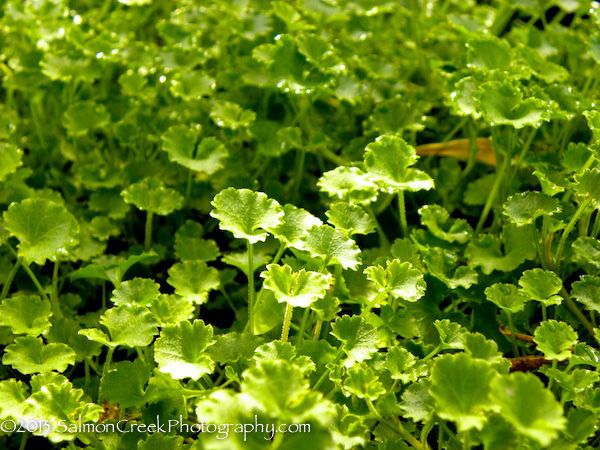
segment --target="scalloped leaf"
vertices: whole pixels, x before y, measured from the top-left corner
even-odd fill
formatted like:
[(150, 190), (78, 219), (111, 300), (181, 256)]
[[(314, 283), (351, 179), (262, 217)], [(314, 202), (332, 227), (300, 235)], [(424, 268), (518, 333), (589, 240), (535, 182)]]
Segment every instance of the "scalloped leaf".
[(294, 307), (308, 307), (314, 302), (324, 297), (333, 280), (330, 274), (325, 275), (317, 272), (306, 271), (304, 268), (295, 273), (289, 265), (280, 266), (275, 264), (269, 264), (266, 271), (261, 272), (261, 277), (264, 278), (264, 287), (273, 292), (278, 302), (282, 303), (286, 303)]
[(561, 212), (561, 207), (557, 199), (536, 191), (526, 191), (514, 195), (508, 198), (503, 205), (503, 213), (508, 217), (510, 221), (518, 226), (522, 226), (534, 223), (537, 218), (546, 215), (551, 215)]
[(375, 231), (375, 223), (362, 207), (344, 202), (336, 202), (331, 205), (328, 211), (325, 213), (328, 218), (328, 222), (338, 229), (341, 229), (347, 232), (350, 236), (354, 234), (369, 234)]
[(174, 211), (182, 208), (184, 201), (183, 196), (173, 189), (165, 187), (163, 183), (157, 179), (152, 177), (148, 177), (139, 182), (133, 184), (121, 192), (121, 194), (125, 202), (135, 205), (139, 209), (161, 215), (168, 215)]
[(219, 275), (217, 269), (210, 267), (203, 261), (195, 260), (193, 261), (186, 261), (174, 264), (168, 271), (169, 277), (166, 282), (174, 287), (176, 294), (186, 298), (197, 304), (202, 304), (206, 302), (208, 298), (208, 294), (211, 290), (218, 289), (220, 285)]
[(328, 225), (315, 225), (309, 229), (301, 239), (303, 249), (307, 250), (312, 256), (322, 258), (325, 265), (339, 264), (345, 269), (356, 270), (360, 263), (359, 258), (360, 250), (354, 241), (348, 237), (344, 232), (336, 229)]

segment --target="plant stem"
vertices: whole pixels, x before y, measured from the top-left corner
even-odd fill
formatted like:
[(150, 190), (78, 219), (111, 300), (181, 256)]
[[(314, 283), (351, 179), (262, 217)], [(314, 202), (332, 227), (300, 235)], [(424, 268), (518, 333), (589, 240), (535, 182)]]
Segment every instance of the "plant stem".
[(468, 430), (464, 432), (463, 437), (463, 449), (466, 450), (467, 450), (471, 449), (470, 438), (470, 430)]
[(378, 234), (380, 242), (380, 246), (383, 248), (388, 249), (390, 245), (389, 241), (382, 228), (373, 210), (370, 205), (364, 205), (364, 209), (374, 222), (376, 230)]
[(55, 303), (59, 309), (60, 307), (59, 305), (58, 286), (59, 262), (57, 260), (53, 265), (52, 288), (50, 296), (54, 305)]
[(422, 443), (405, 429), (400, 422), (395, 422), (396, 428), (392, 426), (378, 413), (373, 404), (371, 399), (366, 398), (366, 402), (369, 410), (374, 417), (381, 423), (387, 426), (397, 432), (401, 435), (403, 439), (416, 449), (421, 450), (427, 448)]
[(313, 340), (319, 340), (323, 322), (322, 320), (318, 319), (315, 324), (311, 338)]
[(109, 372), (109, 367), (112, 361), (113, 354), (115, 350), (115, 347), (110, 346), (108, 349), (106, 359), (104, 363), (102, 374), (102, 378), (101, 382), (104, 382), (106, 379), (106, 377)]
[(520, 356), (515, 335), (516, 335), (516, 330), (514, 326), (512, 315), (512, 312), (506, 310), (506, 313), (510, 331), (511, 331), (511, 340), (513, 348), (514, 357), (518, 357)]
[(145, 226), (145, 234), (144, 247), (144, 251), (147, 252), (150, 250), (152, 242), (152, 230), (153, 212), (148, 211), (147, 214)]
[(575, 226), (577, 222), (585, 210), (591, 202), (591, 198), (589, 198), (582, 202), (571, 219), (561, 236), (557, 249), (553, 262), (553, 267), (555, 271), (559, 276), (561, 258), (565, 243), (569, 235)]
[(494, 202), (499, 189), (502, 182), (507, 169), (510, 163), (511, 155), (511, 151), (508, 149), (504, 159), (500, 170), (497, 174), (492, 187), (488, 196), (483, 210), (476, 227), (475, 232), (477, 234), (481, 231)]
[(575, 303), (572, 299), (564, 286), (561, 288), (561, 293), (569, 310), (573, 313), (594, 339), (599, 340), (595, 338), (593, 325), (589, 322), (585, 316), (579, 309)]
[(248, 312), (250, 332), (252, 336), (254, 333), (254, 293), (255, 295), (254, 286), (254, 277), (253, 254), (253, 245), (248, 240), (247, 244), (248, 262)]
[(21, 439), (20, 443), (19, 450), (25, 450), (28, 437), (28, 433), (23, 433)]
[[(312, 390), (317, 390), (324, 381), (326, 380), (330, 371), (329, 367), (328, 369), (327, 367), (321, 376), (317, 381), (313, 387)], [(340, 347), (331, 363), (333, 364), (337, 363), (342, 356), (343, 356), (344, 352), (342, 347)]]
[(0, 301), (4, 299), (8, 294), (14, 278), (22, 262), (22, 258), (18, 257), (7, 277), (0, 294)]
[(547, 321), (547, 307), (546, 305), (542, 303), (542, 313), (543, 321)]
[(403, 237), (408, 237), (408, 227), (407, 223), (405, 205), (404, 192), (400, 189), (397, 194), (398, 201), (399, 215), (402, 232)]
[(285, 242), (281, 241), (280, 244), (280, 246), (272, 261), (271, 260), (271, 264), (277, 264), (283, 254), (287, 248), (287, 244)]
[(304, 311), (300, 327), (296, 346), (297, 346), (298, 349), (302, 343), (304, 335), (304, 331), (306, 328), (310, 311), (310, 308), (306, 307)]
[(543, 268), (546, 269), (545, 264), (545, 262), (539, 240), (539, 235), (535, 222), (531, 224), (531, 227), (533, 235), (537, 253), (537, 255), (540, 259)]
[(293, 307), (292, 305), (288, 303), (286, 307), (283, 325), (282, 330), (281, 341), (283, 342), (287, 342), (292, 318), (293, 311)]

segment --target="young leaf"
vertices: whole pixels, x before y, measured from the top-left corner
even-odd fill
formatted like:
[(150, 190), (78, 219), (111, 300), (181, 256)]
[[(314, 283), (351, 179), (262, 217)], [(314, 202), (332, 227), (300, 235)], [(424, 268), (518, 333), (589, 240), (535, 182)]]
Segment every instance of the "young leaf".
[(574, 187), (576, 192), (584, 199), (589, 199), (594, 207), (595, 209), (600, 209), (600, 168), (596, 167), (596, 168), (586, 170), (580, 174), (575, 175), (575, 179), (576, 183)]
[(571, 296), (578, 301), (584, 304), (588, 310), (596, 311), (600, 311), (600, 277), (591, 275), (583, 275), (579, 281), (573, 283), (572, 286)]
[(372, 369), (364, 366), (356, 366), (349, 369), (347, 373), (347, 377), (344, 379), (342, 387), (343, 391), (346, 395), (353, 395), (359, 398), (364, 399), (375, 400), (387, 392)]
[(409, 262), (401, 262), (397, 259), (386, 261), (386, 268), (379, 266), (371, 266), (365, 269), (365, 273), (369, 279), (375, 283), (376, 287), (379, 292), (388, 292), (393, 296), (413, 303), (425, 295), (426, 284), (423, 278), (423, 274), (418, 270), (413, 268)]
[(157, 327), (158, 323), (147, 308), (137, 305), (121, 305), (107, 310), (100, 319), (100, 323), (106, 327), (110, 334), (112, 345), (121, 345), (131, 347), (145, 347), (150, 344), (158, 332)]
[(446, 349), (463, 349), (463, 340), (467, 333), (467, 330), (459, 324), (446, 319), (441, 320), (435, 320), (433, 323), (439, 334), (441, 348)]
[(148, 400), (145, 387), (150, 377), (151, 371), (149, 366), (139, 359), (132, 361), (125, 361), (117, 362), (112, 370), (106, 374), (102, 381), (100, 388), (100, 396), (107, 399), (110, 403), (116, 403), (122, 408), (140, 407), (145, 404)]
[(588, 264), (599, 270), (600, 268), (600, 240), (587, 236), (580, 236), (573, 242), (572, 247), (578, 260)]
[(571, 353), (569, 349), (574, 346), (578, 338), (577, 334), (570, 325), (564, 322), (559, 322), (555, 320), (548, 320), (543, 322), (536, 329), (534, 333), (534, 340), (537, 345), (539, 350), (544, 354), (545, 358), (560, 361), (568, 358)]
[(174, 247), (177, 258), (183, 261), (192, 260), (198, 260), (206, 262), (212, 261), (218, 258), (220, 252), (215, 240), (203, 239), (203, 228), (198, 222), (192, 221), (187, 221), (175, 232), (175, 242)]
[(354, 241), (347, 237), (345, 233), (330, 226), (326, 225), (313, 225), (301, 239), (303, 249), (307, 250), (312, 256), (322, 258), (325, 266), (333, 264), (339, 264), (345, 269), (356, 270), (360, 263), (359, 258), (360, 250)]
[(52, 316), (50, 302), (47, 300), (43, 300), (38, 296), (15, 296), (15, 297), (4, 299), (0, 305), (0, 326), (8, 326), (14, 334), (25, 334), (37, 336), (43, 333), (49, 329), (51, 325), (49, 318)]
[(131, 185), (122, 191), (121, 195), (126, 203), (134, 204), (138, 209), (161, 215), (167, 215), (183, 207), (184, 197), (175, 190), (165, 187), (162, 182), (155, 178), (148, 177), (139, 182)]
[(428, 228), (433, 235), (448, 242), (457, 242), (464, 245), (469, 239), (473, 232), (472, 228), (465, 219), (450, 219), (449, 213), (442, 207), (438, 205), (427, 205), (420, 208), (418, 212), (421, 217), (421, 223)]
[(187, 298), (191, 301), (197, 304), (205, 303), (208, 298), (208, 293), (212, 290), (219, 288), (220, 283), (217, 269), (210, 267), (203, 261), (196, 260), (194, 261), (186, 261), (174, 264), (168, 271), (169, 277), (166, 282), (174, 287), (176, 294)]
[(430, 274), (443, 282), (452, 289), (460, 287), (467, 289), (477, 283), (478, 275), (476, 271), (465, 265), (459, 265), (458, 256), (452, 252), (439, 247), (429, 247), (422, 258)]
[(18, 381), (14, 379), (9, 379), (0, 381), (0, 398), (2, 398), (2, 403), (0, 403), (0, 419), (20, 419), (29, 405), (26, 402), (28, 395), (28, 388), (26, 384), (21, 381)]
[(134, 278), (134, 279), (121, 283), (113, 292), (112, 300), (116, 305), (131, 304), (144, 306), (148, 306), (160, 296), (159, 285), (152, 280), (147, 278)]
[(490, 397), (491, 388), (490, 383), (494, 376), (495, 372), (487, 362), (477, 359), (473, 359), (463, 353), (453, 355), (444, 355), (436, 359), (431, 371), (431, 394), (435, 401), (437, 414), (444, 419), (456, 422), (459, 431), (466, 431), (474, 428), (481, 430), (486, 421), (486, 411), (494, 410), (496, 406)]
[(22, 150), (14, 145), (6, 143), (0, 143), (0, 161), (2, 161), (2, 165), (0, 167), (0, 182), (4, 181), (8, 175), (14, 173), (22, 164), (22, 158), (23, 154)]
[(11, 234), (19, 239), (18, 249), (20, 256), (27, 260), (42, 265), (49, 259), (55, 261), (60, 257), (66, 255), (78, 242), (79, 226), (77, 220), (63, 206), (42, 198), (25, 199), (20, 203), (12, 203), (4, 214), (4, 226)]
[(323, 224), (321, 220), (302, 208), (298, 208), (290, 204), (286, 204), (283, 208), (284, 214), (281, 219), (281, 223), (271, 230), (274, 236), (281, 240), (291, 247), (302, 249), (302, 244), (301, 237), (313, 226)]
[(321, 190), (325, 192), (331, 197), (336, 198), (354, 204), (370, 204), (376, 200), (378, 188), (374, 181), (372, 181), (368, 175), (356, 167), (341, 166), (324, 173), (319, 179), (317, 183)]
[(64, 344), (50, 344), (44, 345), (42, 339), (30, 336), (16, 338), (14, 343), (7, 346), (1, 362), (5, 365), (9, 365), (23, 374), (29, 374), (54, 371), (62, 372), (66, 370), (67, 366), (75, 364), (75, 353), (71, 348)]
[(549, 108), (544, 101), (538, 98), (531, 97), (524, 99), (523, 93), (516, 83), (507, 80), (501, 82), (495, 81), (489, 81), (481, 84), (478, 89), (476, 95), (477, 104), (479, 109), (486, 120), (491, 125), (510, 125), (518, 129), (526, 126), (539, 127), (543, 121), (547, 121), (549, 114)]
[(355, 362), (361, 362), (370, 358), (377, 350), (377, 345), (378, 341), (376, 328), (366, 322), (364, 318), (360, 316), (346, 316), (337, 319), (332, 325), (332, 335), (342, 342), (342, 348), (347, 357), (344, 363), (345, 368), (352, 367)]
[(196, 381), (205, 374), (210, 374), (213, 369), (214, 363), (205, 351), (213, 342), (213, 331), (211, 326), (205, 325), (203, 321), (198, 319), (192, 323), (186, 320), (163, 328), (160, 335), (155, 344), (155, 359), (161, 372), (168, 373), (175, 379), (191, 378)]
[(206, 173), (209, 176), (224, 166), (224, 161), (228, 156), (228, 152), (224, 144), (214, 137), (206, 137), (196, 146), (196, 133), (191, 129), (182, 125), (178, 125), (170, 128), (161, 136), (163, 143), (162, 149), (168, 153), (170, 161), (174, 162), (194, 171)]
[(220, 127), (229, 128), (233, 130), (249, 127), (256, 118), (256, 114), (254, 111), (242, 109), (238, 104), (227, 101), (216, 101), (212, 106), (212, 110), (210, 114), (211, 119)]
[(399, 406), (403, 413), (403, 417), (410, 419), (416, 422), (428, 422), (433, 417), (436, 410), (436, 406), (435, 401), (431, 394), (431, 381), (424, 377), (413, 383), (406, 389), (402, 395), (402, 401)]
[(509, 219), (513, 223), (518, 226), (522, 226), (535, 223), (535, 219), (544, 215), (552, 215), (561, 211), (560, 205), (557, 199), (536, 191), (527, 191), (510, 196), (503, 205), (503, 212)]
[(485, 295), (487, 299), (495, 304), (502, 309), (506, 310), (513, 313), (517, 313), (523, 309), (526, 303), (531, 299), (515, 286), (507, 283), (496, 283), (485, 289)]
[(275, 264), (271, 264), (267, 266), (267, 270), (261, 273), (261, 277), (264, 278), (264, 287), (269, 290), (273, 291), (278, 302), (282, 303), (284, 302), (294, 307), (308, 307), (318, 299), (323, 298), (332, 282), (333, 281), (331, 275), (308, 271), (302, 269), (294, 273), (289, 265), (280, 266)]
[(234, 237), (247, 240), (251, 244), (265, 240), (269, 232), (280, 224), (284, 212), (278, 201), (268, 198), (266, 194), (245, 189), (227, 188), (217, 194), (211, 203), (214, 208), (210, 215), (219, 220), (219, 227), (223, 230), (232, 232)]
[(563, 416), (563, 408), (556, 400), (551, 391), (545, 389), (543, 384), (534, 374), (517, 372), (507, 376), (496, 377), (492, 384), (492, 393), (495, 403), (499, 408), (503, 418), (510, 422), (520, 433), (536, 441), (543, 446), (548, 446), (558, 434), (558, 432), (565, 428), (566, 420)]
[(557, 295), (561, 291), (562, 285), (561, 279), (553, 272), (536, 268), (537, 269), (528, 270), (523, 273), (518, 283), (522, 288), (524, 293), (528, 295), (532, 299), (542, 303), (547, 306), (560, 304), (563, 298)]
[(369, 234), (375, 231), (375, 224), (362, 207), (348, 203), (342, 202), (337, 202), (332, 204), (329, 210), (325, 213), (328, 218), (328, 222), (332, 224), (335, 228), (345, 230), (349, 235), (358, 234)]
[(416, 163), (417, 157), (415, 149), (398, 136), (380, 136), (373, 142), (367, 145), (364, 156), (364, 162), (370, 177), (383, 189), (391, 193), (403, 190), (415, 191), (424, 189), (428, 190), (434, 188), (434, 181), (425, 173), (416, 169), (408, 168)]

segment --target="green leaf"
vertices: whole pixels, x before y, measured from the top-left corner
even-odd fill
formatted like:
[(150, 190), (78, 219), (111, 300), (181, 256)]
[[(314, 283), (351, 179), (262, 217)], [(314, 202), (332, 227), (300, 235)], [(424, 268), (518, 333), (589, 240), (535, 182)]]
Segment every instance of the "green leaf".
[(71, 348), (64, 344), (50, 344), (44, 345), (42, 339), (30, 336), (16, 338), (13, 344), (8, 345), (5, 349), (5, 353), (2, 359), (3, 365), (9, 365), (23, 374), (30, 374), (42, 372), (49, 372), (54, 370), (60, 372), (66, 371), (67, 365), (75, 365), (75, 353)]
[(348, 358), (344, 361), (344, 366), (348, 368), (353, 366), (355, 362), (361, 362), (371, 358), (373, 353), (377, 351), (378, 336), (376, 328), (370, 324), (361, 316), (345, 316), (336, 319), (332, 326), (332, 335), (342, 342), (341, 347)]
[(567, 147), (561, 155), (561, 165), (566, 169), (570, 171), (579, 173), (586, 168), (587, 161), (592, 157), (592, 153), (586, 144), (570, 142)]
[(503, 206), (503, 213), (508, 217), (510, 221), (518, 226), (522, 226), (535, 223), (535, 219), (544, 215), (552, 215), (561, 211), (560, 205), (557, 199), (536, 191), (526, 191), (514, 195), (508, 198)]
[(279, 239), (291, 247), (302, 249), (302, 243), (301, 238), (313, 225), (323, 225), (322, 221), (307, 211), (290, 204), (286, 204), (283, 208), (284, 214), (281, 219), (281, 223), (272, 229), (272, 233)]
[(443, 349), (463, 349), (463, 340), (467, 333), (467, 330), (459, 324), (446, 319), (442, 320), (435, 320), (433, 323), (439, 334), (440, 338), (440, 344)]
[(551, 391), (546, 389), (541, 381), (534, 375), (527, 373), (516, 372), (508, 376), (497, 377), (492, 383), (492, 395), (502, 417), (508, 421), (522, 434), (536, 441), (543, 446), (548, 446), (561, 430), (565, 430), (566, 420), (563, 416), (563, 408), (556, 400)]
[(525, 306), (526, 303), (531, 299), (514, 285), (506, 283), (496, 283), (485, 289), (485, 295), (487, 300), (492, 302), (502, 309), (514, 313), (521, 311)]
[(494, 36), (476, 35), (465, 44), (468, 50), (467, 53), (470, 66), (489, 71), (494, 70), (505, 70), (511, 66), (511, 50), (510, 46), (506, 41)]
[(597, 269), (600, 269), (600, 240), (587, 236), (580, 236), (573, 242), (572, 247), (577, 259), (580, 261), (590, 265)]
[(121, 305), (107, 310), (100, 319), (100, 323), (106, 327), (110, 334), (112, 345), (122, 345), (130, 347), (147, 347), (158, 333), (157, 327), (158, 323), (149, 310), (144, 307), (137, 305)]
[(166, 282), (174, 287), (176, 294), (187, 298), (198, 305), (206, 302), (208, 298), (208, 294), (211, 290), (218, 289), (220, 285), (219, 277), (217, 269), (210, 267), (203, 261), (196, 260), (192, 261), (186, 261), (174, 264), (168, 271), (169, 277)]
[(139, 209), (161, 215), (168, 215), (174, 211), (182, 208), (184, 200), (183, 196), (173, 189), (166, 188), (161, 181), (155, 178), (148, 177), (139, 182), (131, 185), (121, 193), (125, 202), (135, 205)]
[(0, 404), (0, 419), (20, 419), (28, 406), (26, 402), (28, 395), (28, 388), (26, 384), (20, 381), (13, 379), (7, 379), (9, 380), (0, 381), (0, 398), (2, 398), (2, 402)]
[(459, 265), (459, 260), (457, 254), (439, 247), (432, 247), (427, 249), (423, 257), (423, 260), (430, 274), (443, 282), (452, 289), (460, 287), (467, 289), (478, 282), (478, 273), (470, 267), (463, 265)]
[(314, 225), (309, 229), (305, 235), (301, 237), (302, 248), (308, 251), (312, 256), (322, 258), (325, 265), (339, 264), (345, 269), (356, 270), (360, 263), (359, 258), (360, 251), (355, 242), (347, 236), (344, 232), (327, 225)]
[(325, 192), (331, 197), (336, 198), (354, 204), (370, 204), (376, 200), (378, 188), (374, 181), (365, 173), (356, 167), (340, 166), (332, 170), (325, 172), (319, 179), (317, 183), (321, 191)]
[(578, 301), (584, 304), (587, 309), (600, 312), (600, 277), (591, 275), (582, 275), (580, 280), (572, 284), (571, 296)]
[(342, 229), (348, 233), (348, 235), (359, 234), (369, 234), (375, 231), (375, 224), (362, 207), (348, 203), (342, 202), (336, 202), (331, 205), (329, 210), (325, 213), (328, 218), (328, 222), (338, 229)]
[(534, 236), (530, 227), (518, 227), (515, 225), (509, 225), (504, 227), (502, 234), (502, 240), (493, 234), (481, 234), (472, 239), (467, 246), (465, 254), (471, 265), (477, 267), (481, 267), (482, 272), (487, 275), (491, 274), (495, 270), (505, 272), (509, 272), (514, 270), (526, 260), (531, 260), (535, 258), (537, 254), (536, 248), (533, 242)]
[(495, 341), (488, 339), (480, 333), (467, 333), (462, 336), (463, 344), (465, 352), (471, 357), (477, 359), (481, 359), (490, 363), (500, 363), (506, 361), (501, 352), (498, 351), (498, 347)]
[(475, 94), (478, 107), (486, 120), (491, 125), (510, 125), (518, 129), (522, 128), (526, 126), (539, 127), (543, 121), (547, 121), (549, 116), (549, 108), (543, 100), (537, 98), (531, 97), (524, 99), (524, 94), (514, 82), (506, 80), (502, 82), (494, 81), (489, 81), (481, 84)]
[(600, 168), (596, 167), (596, 168), (586, 170), (580, 174), (575, 175), (575, 179), (576, 183), (574, 187), (576, 192), (584, 199), (589, 199), (594, 207), (595, 209), (600, 209)]
[(228, 128), (235, 130), (249, 127), (256, 118), (256, 114), (254, 111), (242, 109), (238, 104), (227, 101), (218, 101), (213, 103), (210, 115), (211, 118), (219, 127)]
[(441, 418), (455, 422), (460, 433), (474, 428), (481, 430), (486, 421), (486, 412), (496, 408), (495, 404), (490, 397), (491, 388), (490, 383), (494, 376), (495, 372), (486, 361), (470, 358), (465, 353), (453, 355), (444, 355), (436, 359), (431, 371), (431, 395), (435, 400), (436, 412)]
[(112, 370), (106, 374), (103, 378), (100, 390), (100, 396), (107, 399), (110, 403), (117, 403), (122, 408), (139, 407), (143, 405), (147, 402), (145, 387), (150, 377), (151, 372), (150, 367), (146, 365), (139, 358), (132, 361), (125, 361), (117, 362)]
[(379, 292), (387, 292), (393, 296), (413, 303), (425, 295), (426, 285), (423, 275), (419, 270), (413, 268), (409, 262), (401, 262), (397, 259), (386, 261), (386, 268), (379, 266), (371, 266), (365, 269), (365, 273), (369, 279), (375, 283), (376, 287)]
[(189, 299), (175, 295), (161, 294), (158, 298), (154, 299), (149, 307), (149, 309), (153, 315), (159, 322), (159, 326), (163, 327), (167, 325), (190, 319), (193, 315), (194, 309), (194, 304)]
[(436, 410), (435, 401), (431, 394), (431, 381), (427, 378), (421, 378), (416, 383), (412, 383), (402, 394), (402, 401), (399, 406), (403, 413), (403, 417), (410, 419), (416, 422), (429, 422), (433, 417)]
[(398, 136), (380, 136), (373, 142), (367, 145), (364, 156), (364, 162), (370, 177), (383, 189), (390, 193), (405, 190), (415, 191), (424, 189), (428, 190), (434, 188), (434, 182), (427, 174), (419, 170), (408, 168), (416, 163), (417, 157), (415, 149)]
[(25, 199), (20, 203), (14, 203), (9, 206), (8, 210), (4, 212), (4, 226), (11, 234), (19, 239), (18, 252), (24, 259), (43, 265), (47, 259), (54, 261), (67, 254), (78, 242), (79, 226), (77, 221), (63, 206), (42, 198)]
[(561, 291), (562, 285), (561, 279), (553, 272), (536, 268), (537, 269), (528, 270), (523, 273), (518, 283), (522, 288), (524, 293), (532, 299), (540, 302), (547, 306), (560, 304), (563, 298), (557, 295)]
[[(81, 424), (97, 424), (104, 408), (91, 402), (82, 389), (75, 389), (69, 381), (66, 380), (54, 383), (43, 382), (41, 389), (33, 393), (26, 402), (32, 407), (28, 412), (30, 417), (41, 418), (55, 425), (47, 436), (49, 440), (53, 442), (70, 441), (74, 440), (76, 436), (82, 434), (71, 431), (82, 429)], [(44, 434), (43, 426), (36, 434)], [(64, 427), (56, 427), (59, 422)], [(36, 384), (32, 378), (32, 386)]]
[(198, 260), (207, 262), (217, 259), (220, 253), (215, 240), (203, 239), (203, 227), (197, 222), (188, 220), (179, 228), (175, 234), (175, 242), (174, 247), (177, 258), (183, 261), (190, 260)]
[(364, 399), (375, 400), (387, 392), (372, 369), (367, 367), (360, 366), (356, 366), (349, 369), (347, 373), (347, 377), (344, 379), (342, 387), (343, 391), (346, 395), (353, 395), (359, 398)]
[(294, 307), (308, 307), (315, 301), (324, 297), (329, 287), (333, 281), (331, 275), (308, 271), (304, 269), (294, 272), (289, 265), (280, 266), (275, 264), (269, 264), (266, 271), (261, 272), (261, 277), (264, 278), (264, 287), (273, 292), (278, 302), (282, 303), (286, 303)]
[(193, 70), (189, 71), (182, 71), (184, 70), (176, 72), (171, 83), (170, 91), (174, 96), (179, 97), (187, 101), (200, 100), (203, 96), (208, 96), (215, 90), (216, 86), (215, 80), (202, 71)]
[(259, 337), (244, 333), (231, 332), (215, 336), (215, 343), (209, 347), (207, 351), (209, 356), (216, 362), (220, 364), (233, 363), (242, 359), (250, 359), (254, 353), (256, 349), (261, 343), (262, 339)]
[(131, 255), (126, 258), (112, 255), (108, 255), (94, 259), (95, 262), (79, 269), (71, 273), (70, 278), (73, 281), (84, 278), (91, 278), (102, 279), (111, 282), (116, 286), (119, 285), (126, 272), (135, 264), (153, 259), (158, 255), (154, 251), (144, 252), (138, 255)]
[(52, 315), (50, 302), (47, 300), (43, 300), (38, 296), (15, 296), (15, 297), (4, 299), (0, 305), (0, 326), (6, 326), (11, 328), (12, 333), (17, 334), (25, 334), (37, 336), (43, 333), (49, 329), (51, 324), (49, 319)]
[(571, 354), (570, 350), (575, 344), (578, 338), (577, 334), (570, 325), (564, 322), (560, 322), (555, 320), (548, 320), (543, 322), (536, 329), (534, 333), (534, 341), (537, 345), (539, 350), (544, 354), (545, 358), (560, 361), (568, 358)]
[(463, 244), (469, 240), (473, 232), (473, 230), (466, 220), (462, 219), (450, 219), (449, 213), (441, 206), (433, 204), (422, 207), (418, 211), (421, 218), (421, 223), (428, 228), (433, 235), (448, 242), (456, 242)]
[(22, 150), (14, 145), (6, 143), (0, 143), (0, 161), (2, 161), (2, 165), (0, 167), (0, 182), (4, 181), (7, 177), (9, 175), (16, 172), (16, 171), (22, 164), (22, 158), (23, 154)]
[(209, 176), (224, 166), (224, 161), (228, 156), (228, 151), (222, 142), (213, 137), (206, 137), (196, 146), (196, 133), (190, 128), (181, 125), (177, 125), (170, 128), (161, 136), (163, 143), (162, 149), (167, 152), (169, 156), (169, 160), (192, 170), (205, 173)]
[(250, 244), (265, 240), (269, 232), (280, 224), (284, 212), (278, 201), (268, 198), (266, 194), (245, 189), (227, 188), (216, 195), (211, 203), (214, 208), (210, 215), (219, 220), (219, 227), (223, 230), (230, 231), (236, 238), (249, 240)]
[(90, 131), (103, 128), (109, 124), (110, 116), (105, 107), (92, 101), (88, 100), (71, 104), (65, 113), (63, 123), (68, 133), (73, 136), (80, 136), (84, 135)]
[(129, 304), (145, 306), (149, 306), (155, 300), (160, 296), (159, 285), (152, 280), (147, 278), (135, 278), (133, 279), (122, 283), (112, 292), (112, 301), (117, 305)]
[(212, 373), (214, 363), (205, 351), (213, 342), (213, 331), (211, 326), (205, 325), (203, 321), (198, 319), (193, 322), (183, 321), (163, 328), (160, 335), (155, 344), (155, 359), (161, 372), (168, 373), (175, 379), (190, 378), (197, 381), (203, 375)]

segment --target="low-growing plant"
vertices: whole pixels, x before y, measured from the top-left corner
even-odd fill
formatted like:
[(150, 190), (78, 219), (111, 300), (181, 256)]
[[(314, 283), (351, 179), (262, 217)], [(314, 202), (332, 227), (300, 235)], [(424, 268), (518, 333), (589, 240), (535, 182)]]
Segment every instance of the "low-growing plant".
[(591, 449), (600, 446), (600, 329), (600, 112), (600, 8), (596, 1), (427, 1), (329, 0), (260, 1), (126, 0), (99, 2), (79, 0), (4, 1), (0, 7), (0, 349), (0, 448), (183, 449)]

